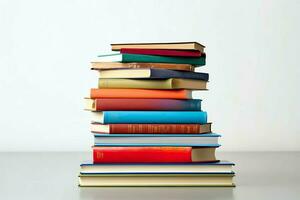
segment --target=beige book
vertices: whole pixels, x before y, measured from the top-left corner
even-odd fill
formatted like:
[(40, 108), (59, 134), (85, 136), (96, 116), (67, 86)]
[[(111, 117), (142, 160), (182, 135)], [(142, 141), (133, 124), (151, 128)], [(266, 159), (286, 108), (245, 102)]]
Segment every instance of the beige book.
[(112, 50), (113, 51), (118, 51), (122, 48), (130, 48), (149, 49), (160, 49), (179, 50), (197, 50), (201, 52), (205, 52), (204, 51), (205, 46), (197, 42), (174, 42), (172, 43), (127, 43), (111, 44)]
[(84, 175), (80, 174), (79, 177), (79, 186), (124, 186), (139, 186), (143, 187), (152, 186), (223, 186), (232, 187), (234, 186), (233, 181), (233, 174), (114, 174), (116, 175), (106, 174)]
[(187, 79), (182, 79), (174, 78), (159, 80), (150, 80), (128, 79), (104, 79), (100, 78), (98, 82), (98, 88), (130, 88), (151, 89), (184, 89), (199, 90), (203, 90), (207, 89), (207, 83), (206, 81)]
[(161, 63), (129, 63), (111, 62), (91, 62), (92, 67), (91, 68), (92, 70), (111, 69), (122, 69), (127, 68), (129, 69), (134, 68), (132, 69), (139, 68), (149, 68), (168, 69), (172, 70), (189, 71), (194, 71), (194, 66), (193, 66), (189, 64), (181, 64)]

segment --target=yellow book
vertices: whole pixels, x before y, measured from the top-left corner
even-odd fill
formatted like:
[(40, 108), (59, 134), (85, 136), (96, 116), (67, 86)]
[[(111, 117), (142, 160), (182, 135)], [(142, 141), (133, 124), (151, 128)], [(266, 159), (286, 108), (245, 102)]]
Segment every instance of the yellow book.
[(129, 79), (104, 79), (100, 78), (98, 82), (98, 88), (130, 88), (151, 89), (183, 89), (202, 90), (206, 90), (207, 83), (206, 81), (187, 79), (182, 79), (174, 78), (159, 80), (151, 80)]

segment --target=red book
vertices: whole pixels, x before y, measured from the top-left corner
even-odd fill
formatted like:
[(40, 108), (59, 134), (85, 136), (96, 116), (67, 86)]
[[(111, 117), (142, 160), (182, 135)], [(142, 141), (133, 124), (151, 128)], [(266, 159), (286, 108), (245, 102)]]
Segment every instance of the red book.
[(175, 110), (179, 111), (183, 110), (190, 111), (197, 111), (201, 110), (201, 100), (192, 99), (190, 100), (167, 99), (85, 99), (86, 105), (85, 103), (85, 108), (86, 110), (97, 111), (110, 111), (117, 110), (115, 111), (128, 110)]
[(93, 147), (93, 162), (96, 163), (179, 163), (202, 162), (212, 162), (217, 161), (215, 155), (215, 147), (137, 147), (133, 146), (127, 147), (108, 147)]
[(90, 92), (90, 97), (91, 99), (104, 98), (132, 98), (147, 99), (149, 98), (154, 99), (152, 98), (159, 99), (191, 99), (192, 97), (192, 91), (190, 90), (162, 90), (152, 89), (154, 90), (148, 89), (104, 89), (92, 88)]
[(189, 50), (191, 51), (175, 50), (170, 50), (152, 49), (131, 49), (122, 48), (120, 51), (120, 53), (125, 54), (135, 54), (152, 55), (169, 56), (187, 57), (198, 57), (205, 56), (205, 53), (201, 53), (200, 51)]
[(196, 134), (207, 133), (211, 132), (211, 123), (203, 124), (106, 124), (92, 123), (91, 126), (91, 131), (95, 133), (121, 134)]

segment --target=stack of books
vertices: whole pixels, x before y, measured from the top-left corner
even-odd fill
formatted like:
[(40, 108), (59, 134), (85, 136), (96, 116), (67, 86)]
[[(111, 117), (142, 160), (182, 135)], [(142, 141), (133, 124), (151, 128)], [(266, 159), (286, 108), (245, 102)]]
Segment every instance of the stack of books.
[(79, 186), (234, 186), (233, 181), (234, 172), (232, 170), (233, 163), (226, 161), (221, 161), (216, 158), (215, 151), (220, 146), (218, 142), (219, 135), (211, 131), (211, 124), (207, 120), (207, 113), (201, 110), (201, 99), (192, 99), (192, 90), (207, 90), (207, 83), (210, 76), (206, 73), (195, 72), (195, 68), (205, 65), (206, 57), (204, 46), (196, 42), (184, 42), (180, 43), (147, 43), (111, 44), (112, 50), (119, 53), (98, 56), (97, 60), (92, 63), (92, 69), (99, 72), (98, 88), (91, 89), (89, 98), (85, 98), (85, 109), (91, 111), (92, 115), (91, 131), (94, 135), (93, 161), (81, 164), (79, 179)]

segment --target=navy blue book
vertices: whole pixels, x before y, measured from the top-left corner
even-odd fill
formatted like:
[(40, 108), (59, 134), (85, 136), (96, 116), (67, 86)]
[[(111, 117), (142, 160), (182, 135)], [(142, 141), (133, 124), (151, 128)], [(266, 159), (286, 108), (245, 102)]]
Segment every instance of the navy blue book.
[(94, 134), (94, 142), (95, 146), (101, 146), (105, 145), (114, 146), (194, 146), (215, 147), (219, 147), (218, 140), (220, 136), (219, 134), (211, 133), (204, 134)]
[(100, 123), (105, 124), (203, 124), (207, 123), (207, 113), (200, 111), (146, 111), (148, 112), (142, 111), (104, 111), (102, 112), (92, 112), (93, 117), (92, 122)]
[(136, 174), (143, 173), (151, 174), (154, 173), (203, 173), (208, 174), (212, 173), (216, 174), (225, 173), (231, 174), (234, 163), (226, 161), (212, 162), (201, 163), (197, 162), (192, 163), (130, 163), (106, 164), (108, 163), (94, 164), (91, 160), (90, 162), (86, 162), (80, 165), (81, 169), (80, 174), (105, 174), (138, 173)]
[(103, 70), (99, 71), (100, 78), (141, 78), (146, 79), (144, 78), (151, 79), (161, 79), (176, 78), (189, 79), (193, 79), (207, 81), (209, 80), (209, 74), (207, 73), (192, 72), (186, 71), (179, 71), (164, 69), (159, 69), (150, 68), (146, 69), (123, 69)]

